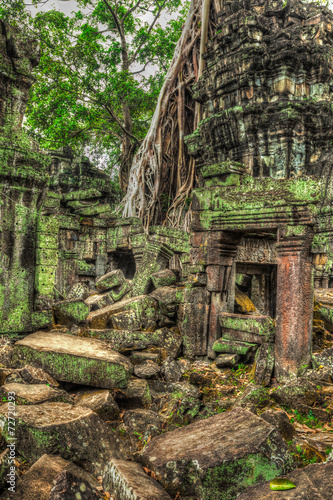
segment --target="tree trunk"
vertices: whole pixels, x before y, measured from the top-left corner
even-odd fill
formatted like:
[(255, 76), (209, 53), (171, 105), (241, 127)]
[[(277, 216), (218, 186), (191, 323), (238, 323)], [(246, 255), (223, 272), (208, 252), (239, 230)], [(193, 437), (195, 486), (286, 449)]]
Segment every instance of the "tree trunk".
[(184, 136), (191, 134), (197, 127), (201, 112), (198, 104), (193, 101), (191, 87), (198, 79), (204, 68), (203, 55), (208, 37), (216, 20), (216, 13), (219, 9), (219, 0), (192, 0), (187, 18), (171, 64), (161, 91), (151, 125), (144, 141), (133, 159), (127, 192), (122, 204), (124, 216), (137, 216), (142, 218), (145, 226), (158, 223), (187, 228), (190, 221), (190, 195), (195, 183), (195, 170), (194, 160), (188, 155), (184, 141)]

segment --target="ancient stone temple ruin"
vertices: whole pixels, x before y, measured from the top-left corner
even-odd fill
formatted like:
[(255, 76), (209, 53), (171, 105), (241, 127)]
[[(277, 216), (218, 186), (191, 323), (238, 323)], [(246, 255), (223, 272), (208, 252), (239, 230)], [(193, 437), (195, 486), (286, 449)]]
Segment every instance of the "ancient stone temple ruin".
[[(287, 473), (296, 497), (274, 491), (274, 498), (332, 499), (333, 462), (313, 463), (333, 456), (332, 424), (333, 408), (333, 243), (333, 186), (332, 167), (333, 123), (333, 14), (318, 4), (304, 4), (299, 0), (221, 0), (217, 26), (206, 47), (204, 73), (192, 90), (204, 116), (194, 133), (185, 139), (190, 154), (195, 158), (197, 183), (192, 196), (190, 232), (167, 226), (144, 227), (140, 218), (122, 216), (109, 176), (66, 146), (54, 151), (41, 151), (37, 143), (27, 136), (22, 126), (34, 66), (39, 62), (38, 44), (0, 20), (0, 384), (0, 498), (14, 498), (6, 491), (3, 497), (12, 441), (9, 413), (15, 393), (15, 451), (24, 471), (17, 481), (16, 497), (47, 500), (116, 498), (226, 500), (272, 499), (271, 481)], [(317, 442), (310, 428), (295, 421), (321, 426)]]
[[(201, 186), (194, 190), (192, 234), (165, 227), (151, 227), (147, 235), (139, 219), (118, 217), (114, 212), (114, 197), (108, 176), (93, 166), (87, 158), (75, 158), (69, 147), (44, 154), (22, 131), (22, 120), (32, 80), (31, 71), (38, 62), (38, 49), (34, 42), (27, 42), (12, 28), (2, 23), (1, 47), (3, 62), (1, 77), (1, 194), (1, 333), (22, 334), (49, 327), (57, 320), (51, 307), (58, 301), (78, 299), (76, 290), (93, 291), (95, 282), (108, 272), (121, 271), (123, 276), (111, 292), (94, 294), (85, 300), (93, 315), (102, 316), (105, 308), (122, 299), (150, 294), (162, 307), (169, 307), (164, 321), (153, 321), (155, 331), (162, 326), (177, 326), (182, 337), (184, 355), (193, 358), (203, 356), (214, 359), (217, 353), (247, 357), (256, 350), (257, 365), (265, 367), (261, 376), (269, 381), (275, 362), (275, 374), (280, 379), (299, 374), (310, 366), (313, 310), (313, 287), (326, 288), (332, 283), (331, 269), (332, 199), (331, 150), (333, 113), (330, 101), (332, 92), (332, 14), (316, 6), (305, 6), (300, 2), (267, 2), (253, 1), (225, 1), (218, 16), (219, 26), (205, 53), (206, 68), (194, 91), (194, 98), (203, 106), (203, 119), (194, 134), (185, 139), (195, 161)], [(103, 324), (103, 328), (132, 329), (126, 322), (91, 320), (89, 325)], [(171, 281), (152, 281), (151, 275), (169, 268), (174, 272)], [(133, 329), (144, 330), (147, 322), (141, 319)]]
[[(220, 323), (228, 338), (249, 340), (246, 334), (264, 327), (268, 315), (276, 324), (275, 347), (275, 370), (278, 378), (296, 375), (310, 365), (312, 331), (313, 287), (328, 288), (331, 279), (332, 255), (332, 173), (331, 158), (333, 113), (332, 108), (332, 15), (315, 6), (307, 7), (297, 1), (283, 7), (283, 2), (224, 1), (219, 17), (218, 31), (205, 53), (206, 69), (195, 89), (195, 98), (203, 105), (204, 118), (193, 135), (186, 140), (201, 177), (202, 187), (195, 190), (193, 205), (194, 214), (191, 257), (192, 263), (207, 273), (207, 290), (210, 295), (209, 328), (207, 349), (209, 354), (219, 334)], [(234, 312), (235, 284), (245, 291), (250, 288), (254, 304), (263, 315), (246, 319)]]

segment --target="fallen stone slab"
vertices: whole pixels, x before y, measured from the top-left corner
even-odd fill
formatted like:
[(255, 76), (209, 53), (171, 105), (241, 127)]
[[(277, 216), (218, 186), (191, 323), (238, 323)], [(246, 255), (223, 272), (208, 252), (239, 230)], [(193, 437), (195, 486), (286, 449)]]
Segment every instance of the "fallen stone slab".
[[(94, 473), (99, 473), (110, 457), (120, 458), (117, 450), (118, 446), (111, 430), (91, 409), (75, 406), (64, 403), (43, 403), (38, 405), (17, 405), (15, 409), (16, 425), (15, 423), (16, 452), (28, 460), (36, 461), (44, 454), (57, 454), (68, 460), (77, 462)], [(8, 422), (8, 404), (0, 406), (0, 425), (4, 439), (10, 444), (12, 429)]]
[(156, 480), (146, 474), (140, 465), (134, 462), (116, 460), (112, 460), (105, 467), (103, 478), (103, 487), (106, 492), (109, 492), (114, 495), (117, 499), (136, 500), (171, 500), (171, 498), (163, 488), (159, 484)]
[(53, 388), (47, 385), (37, 384), (30, 384), (32, 385), (17, 383), (9, 383), (0, 387), (0, 398), (4, 401), (8, 400), (8, 394), (15, 394), (15, 401), (17, 405), (29, 405), (38, 404), (46, 402), (54, 402), (73, 403), (72, 399), (66, 391)]
[(85, 303), (83, 299), (70, 299), (72, 300), (67, 300), (54, 305), (53, 309), (56, 320), (57, 323), (70, 326), (75, 324), (77, 325), (85, 321), (89, 313), (89, 307)]
[[(35, 462), (29, 470), (16, 481), (15, 494), (8, 491), (3, 492), (0, 497), (5, 500), (9, 499), (36, 500), (49, 500), (52, 488), (59, 475), (65, 471), (71, 472), (76, 478), (80, 478), (81, 481), (88, 482), (92, 488), (96, 488), (100, 485), (93, 476), (76, 465), (66, 460), (59, 456), (45, 454)], [(70, 498), (74, 499), (75, 495)]]
[(116, 420), (119, 416), (120, 410), (118, 405), (114, 399), (110, 391), (106, 389), (93, 389), (89, 387), (85, 387), (87, 388), (82, 388), (73, 393), (74, 399), (74, 404), (77, 405), (89, 408), (95, 412), (101, 419), (105, 421), (109, 421)]
[(78, 337), (66, 334), (49, 332), (37, 332), (15, 343), (12, 364), (15, 369), (27, 364), (43, 369), (53, 377), (60, 381), (103, 388), (116, 388), (126, 387), (128, 379), (132, 371), (132, 365), (124, 356), (112, 350), (105, 342), (89, 338)]
[(293, 437), (296, 433), (296, 430), (290, 422), (287, 414), (282, 410), (267, 410), (261, 413), (260, 417), (275, 427), (286, 442), (292, 441)]
[(178, 331), (174, 331), (167, 328), (163, 328), (153, 331), (155, 332), (141, 331), (117, 330), (112, 329), (94, 330), (88, 330), (87, 335), (92, 338), (96, 338), (108, 342), (111, 348), (122, 353), (130, 351), (136, 351), (150, 347), (156, 346), (165, 349), (168, 353), (168, 355), (174, 358), (178, 355), (182, 343), (182, 339)]
[(152, 361), (157, 364), (159, 364), (161, 356), (160, 357), (160, 352), (140, 351), (132, 351), (130, 356), (130, 360), (133, 365), (139, 365), (143, 363), (148, 360), (148, 361)]
[(97, 291), (103, 291), (114, 288), (118, 286), (122, 285), (127, 282), (126, 281), (125, 277), (122, 271), (123, 270), (117, 269), (119, 270), (114, 270), (110, 272), (98, 279), (95, 285)]
[(304, 468), (292, 472), (283, 477), (290, 480), (295, 484), (296, 488), (285, 491), (272, 491), (268, 482), (262, 485), (248, 487), (236, 500), (272, 500), (273, 498), (279, 500), (331, 500), (333, 488), (333, 462), (327, 462), (318, 464), (311, 464)]
[(153, 438), (139, 455), (140, 462), (149, 469), (153, 471), (157, 479), (171, 496), (180, 495), (211, 499), (220, 497), (222, 491), (224, 500), (232, 500), (249, 485), (272, 479), (293, 469), (293, 460), (285, 443), (274, 427), (250, 412), (241, 408), (232, 410)]

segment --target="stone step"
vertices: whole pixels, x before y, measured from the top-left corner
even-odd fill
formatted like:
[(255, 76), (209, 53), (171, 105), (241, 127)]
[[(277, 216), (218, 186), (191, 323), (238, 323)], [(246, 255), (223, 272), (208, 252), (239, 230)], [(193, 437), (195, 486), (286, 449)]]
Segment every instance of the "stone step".
[(213, 351), (220, 353), (227, 353), (234, 354), (245, 355), (249, 354), (255, 350), (258, 346), (257, 344), (243, 342), (226, 340), (222, 338), (215, 341), (213, 345)]
[[(139, 455), (138, 460), (146, 467), (153, 472), (160, 483), (173, 498), (179, 491), (180, 497), (209, 499), (218, 498), (233, 499), (249, 485), (272, 479), (290, 471), (294, 468), (293, 459), (284, 441), (273, 426), (245, 409), (237, 408), (232, 410), (161, 435), (153, 438)], [(215, 492), (223, 492), (222, 497)]]
[(107, 343), (99, 340), (54, 332), (37, 332), (17, 342), (14, 347), (11, 365), (15, 368), (19, 368), (27, 364), (43, 369), (58, 381), (103, 388), (125, 388), (132, 371), (132, 366), (126, 357), (112, 350)]

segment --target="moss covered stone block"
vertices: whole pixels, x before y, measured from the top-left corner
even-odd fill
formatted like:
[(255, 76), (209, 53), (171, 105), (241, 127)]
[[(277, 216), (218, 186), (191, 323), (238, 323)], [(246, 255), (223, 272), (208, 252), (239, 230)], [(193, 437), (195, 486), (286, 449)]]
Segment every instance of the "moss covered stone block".
[(89, 313), (89, 308), (83, 299), (79, 298), (72, 299), (60, 302), (53, 306), (53, 310), (55, 315), (56, 322), (60, 324), (69, 325), (77, 324), (83, 323), (86, 319)]
[(298, 469), (286, 475), (282, 478), (292, 482), (296, 487), (287, 491), (273, 491), (270, 487), (270, 480), (264, 484), (247, 488), (238, 498), (238, 500), (270, 500), (273, 498), (277, 500), (319, 499), (327, 500), (331, 500), (333, 488), (333, 462), (315, 464), (311, 464), (304, 468)]
[(101, 419), (106, 421), (115, 420), (118, 418), (120, 411), (118, 405), (114, 399), (110, 390), (104, 389), (97, 389), (86, 387), (75, 391), (74, 395), (74, 399), (75, 405), (77, 405), (89, 408), (95, 412)]
[[(118, 458), (117, 444), (112, 432), (96, 414), (90, 409), (63, 403), (44, 403), (37, 405), (17, 405), (15, 410), (16, 416), (15, 436), (17, 453), (30, 461), (36, 461), (46, 453), (60, 456), (75, 462), (83, 462), (90, 466), (95, 472), (99, 473), (103, 472), (103, 466), (112, 456)], [(0, 423), (3, 437), (10, 443), (11, 438), (8, 426), (8, 406), (5, 404), (0, 407)]]
[(125, 387), (132, 371), (132, 365), (124, 356), (112, 350), (106, 343), (95, 339), (78, 337), (71, 335), (49, 332), (37, 332), (15, 343), (12, 359), (12, 366), (16, 369), (28, 364), (44, 370), (57, 380), (96, 387), (105, 388), (120, 388)]
[(66, 391), (51, 387), (45, 384), (34, 384), (12, 383), (7, 383), (0, 387), (0, 400), (8, 401), (8, 394), (15, 393), (15, 402), (19, 405), (27, 405), (38, 404), (48, 402), (56, 402), (73, 403), (72, 398), (68, 395)]
[(176, 277), (174, 273), (169, 269), (165, 269), (165, 270), (160, 271), (151, 275), (151, 278), (154, 285), (156, 289), (160, 287), (169, 286), (173, 286), (176, 282)]
[(271, 317), (258, 315), (254, 316), (246, 316), (242, 314), (223, 313), (219, 315), (219, 319), (223, 334), (223, 338), (229, 338), (233, 335), (233, 339), (247, 342), (251, 342), (251, 340), (256, 343), (273, 342), (275, 335), (275, 322)]
[(126, 352), (134, 350), (144, 349), (155, 346), (163, 349), (173, 358), (175, 358), (179, 352), (182, 341), (179, 331), (166, 328), (162, 328), (153, 332), (143, 331), (113, 330), (115, 329), (97, 330), (89, 330), (86, 335), (92, 338), (96, 338), (109, 342), (110, 347), (120, 352)]
[[(144, 295), (136, 297), (122, 300), (122, 301), (99, 310), (91, 312), (87, 318), (90, 328), (95, 329), (103, 329), (112, 328), (112, 317), (117, 314), (122, 312), (129, 313), (131, 318), (135, 317), (139, 322), (142, 317), (150, 316), (158, 309), (157, 301), (149, 296)], [(128, 329), (119, 327), (118, 329)]]
[(221, 353), (229, 353), (233, 354), (246, 355), (252, 352), (257, 348), (257, 345), (244, 342), (234, 341), (228, 341), (221, 338), (214, 342), (213, 347), (213, 351)]
[(96, 289), (101, 292), (106, 290), (111, 289), (124, 284), (126, 281), (125, 277), (122, 271), (122, 270), (119, 269), (117, 270), (112, 271), (98, 279), (95, 285)]
[(154, 472), (157, 479), (171, 496), (179, 494), (206, 500), (232, 500), (248, 486), (272, 479), (293, 469), (293, 460), (283, 440), (273, 426), (246, 410), (239, 408), (233, 410), (187, 426), (154, 438), (149, 442), (141, 454), (139, 459), (142, 464)]

